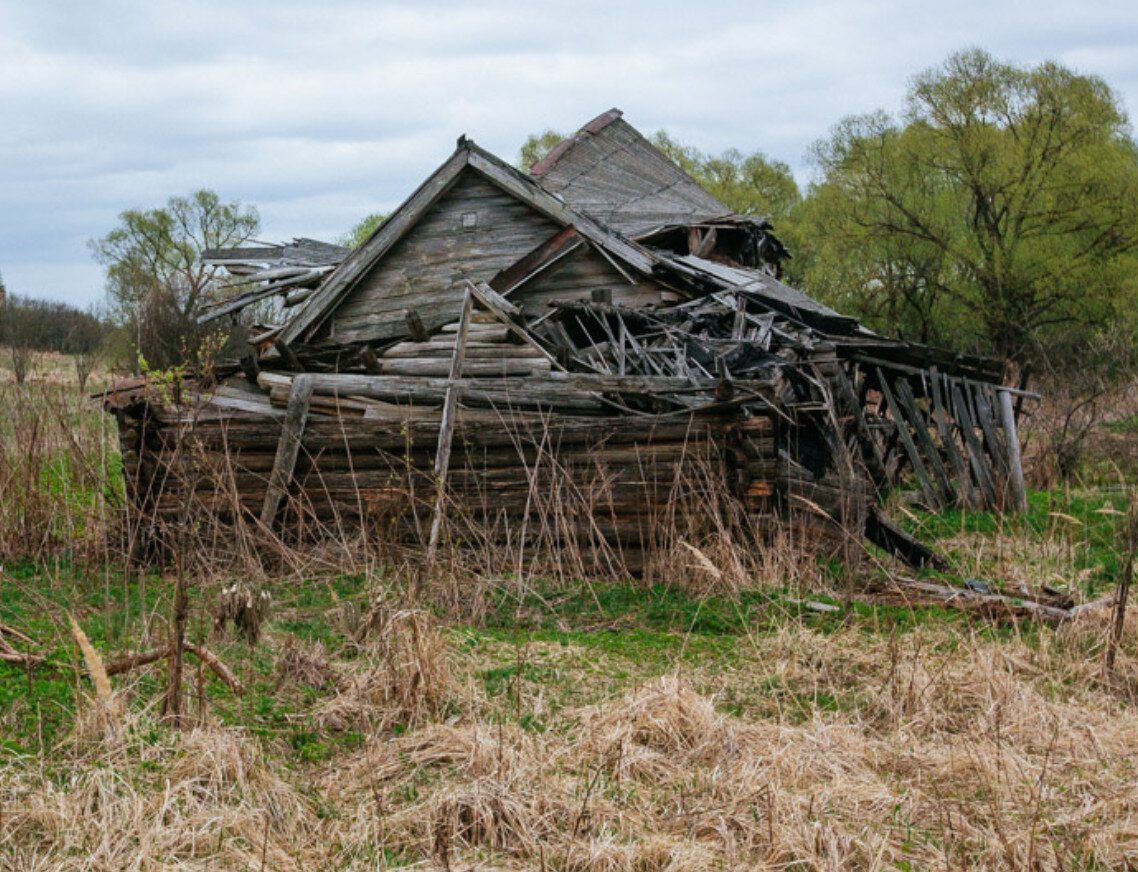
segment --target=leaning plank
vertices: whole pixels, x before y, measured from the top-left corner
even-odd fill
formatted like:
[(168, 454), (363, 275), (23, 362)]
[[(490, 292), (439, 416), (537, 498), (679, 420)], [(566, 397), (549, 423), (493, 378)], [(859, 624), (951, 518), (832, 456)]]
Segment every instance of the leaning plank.
[(983, 384), (966, 381), (966, 387), (971, 395), (976, 413), (976, 419), (980, 425), (989, 456), (997, 471), (1002, 475), (1006, 476), (1008, 472), (1005, 451), (999, 440), (993, 411)]
[(473, 297), (525, 344), (538, 352), (555, 368), (564, 369), (547, 350), (537, 343), (529, 333), (511, 320), (510, 316), (521, 312), (518, 308), (498, 294), (486, 283), (480, 283), (476, 284), (468, 282), (468, 288)]
[(959, 385), (954, 383), (951, 387), (951, 393), (957, 426), (961, 432), (975, 476), (983, 491), (987, 506), (994, 507), (997, 503), (997, 493), (991, 469), (986, 461), (982, 445), (975, 433), (975, 425), (971, 418), (967, 403)]
[(943, 399), (943, 390), (950, 390), (947, 382), (942, 382), (942, 377), (934, 366), (930, 370), (931, 393), (934, 409), (934, 416), (941, 443), (953, 469), (966, 505), (972, 508), (981, 508), (981, 502), (973, 485), (968, 466), (959, 450), (953, 430), (951, 417), (945, 407)]
[(944, 558), (879, 514), (878, 510), (872, 509), (867, 513), (865, 532), (866, 537), (869, 541), (901, 559), (914, 568), (930, 567), (943, 571), (948, 570), (948, 565)]
[(835, 373), (835, 381), (841, 395), (853, 414), (858, 439), (866, 465), (876, 486), (883, 487), (887, 481), (884, 460), (880, 447), (869, 428), (860, 402), (844, 369), (840, 366)]
[(472, 286), (465, 292), (460, 317), (460, 325), (456, 337), (453, 356), (451, 361), (449, 382), (445, 397), (434, 467), (437, 492), (427, 551), (427, 563), (432, 565), (440, 536), (442, 518), (446, 496), (446, 483), (452, 444), (457, 400), (460, 389), (458, 382), (462, 373), (468, 326), (473, 306), (474, 294)]
[(912, 421), (919, 442), (932, 469), (945, 504), (950, 505), (956, 503), (957, 497), (938, 451), (929, 434), (929, 426), (926, 418), (917, 403), (907, 379), (899, 378), (895, 383), (897, 390), (897, 397)]
[(931, 508), (941, 508), (941, 500), (933, 486), (919, 452), (912, 438), (907, 421), (881, 369), (876, 368), (879, 384), (904, 449), (915, 473), (925, 499)]
[(293, 379), (290, 397), (264, 502), (260, 519), (267, 527), (272, 525), (292, 478), (305, 426), (307, 421), (314, 385), (311, 377), (301, 373)]

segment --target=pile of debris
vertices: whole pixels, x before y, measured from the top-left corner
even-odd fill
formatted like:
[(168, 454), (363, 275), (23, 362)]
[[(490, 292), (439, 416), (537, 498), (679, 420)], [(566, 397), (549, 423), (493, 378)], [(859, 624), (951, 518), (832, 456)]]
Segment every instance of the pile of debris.
[(354, 252), (302, 239), (285, 246), (209, 252), (210, 263), (224, 263), (245, 290), (201, 313), (203, 321), (228, 315), (261, 300), (282, 296), (293, 316), (259, 334), (242, 365), (221, 370), (219, 385), (184, 384), (178, 398), (138, 382), (107, 392), (106, 404), (118, 415), (130, 492), (138, 507), (160, 522), (178, 523), (190, 506), (303, 534), (364, 519), (435, 549), (439, 540), (523, 542), (541, 536), (551, 548), (641, 556), (659, 545), (663, 528), (681, 523), (690, 533), (736, 516), (757, 537), (780, 525), (805, 523), (840, 540), (863, 536), (914, 563), (934, 562), (935, 555), (883, 519), (877, 498), (912, 472), (926, 505), (1017, 509), (1025, 504), (1015, 417), (1025, 394), (1002, 384), (1003, 364), (883, 337), (778, 280), (787, 251), (762, 218), (734, 215), (611, 110), (590, 123), (525, 175), (461, 137), (455, 153)]

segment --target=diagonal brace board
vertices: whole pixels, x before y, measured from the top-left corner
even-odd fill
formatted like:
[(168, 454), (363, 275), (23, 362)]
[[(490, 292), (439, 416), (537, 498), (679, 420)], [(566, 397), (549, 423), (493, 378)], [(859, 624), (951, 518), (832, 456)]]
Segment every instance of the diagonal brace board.
[(291, 391), (261, 514), (261, 522), (270, 528), (273, 523), (292, 480), (304, 430), (307, 422), (314, 386), (311, 376), (301, 373), (293, 379)]

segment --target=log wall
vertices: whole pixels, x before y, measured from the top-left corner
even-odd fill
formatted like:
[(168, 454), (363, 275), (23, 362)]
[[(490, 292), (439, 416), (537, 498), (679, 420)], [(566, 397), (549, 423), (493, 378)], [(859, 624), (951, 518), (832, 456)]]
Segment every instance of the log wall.
[[(732, 511), (757, 521), (771, 516), (776, 495), (783, 491), (775, 420), (764, 416), (743, 418), (722, 414), (615, 416), (568, 414), (493, 408), (462, 408), (456, 413), (451, 465), (445, 485), (446, 535), (451, 542), (507, 544), (539, 538), (552, 547), (611, 548), (642, 557), (671, 533), (695, 537), (712, 532)], [(374, 400), (314, 395), (292, 474), (274, 526), (290, 535), (319, 535), (363, 523), (408, 544), (422, 544), (438, 491), (433, 465), (440, 434), (439, 410)], [(182, 524), (205, 513), (228, 522), (238, 517), (257, 519), (269, 487), (283, 426), (289, 386), (280, 383), (266, 394), (246, 386), (222, 388), (207, 398), (187, 393), (183, 403), (140, 403), (119, 412), (125, 471), (132, 501), (163, 525)]]

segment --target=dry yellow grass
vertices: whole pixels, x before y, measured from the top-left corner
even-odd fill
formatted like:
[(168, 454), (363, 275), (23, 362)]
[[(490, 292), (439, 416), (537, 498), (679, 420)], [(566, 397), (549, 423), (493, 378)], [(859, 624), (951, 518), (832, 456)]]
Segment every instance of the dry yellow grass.
[[(612, 652), (537, 645), (525, 656), (565, 670), (552, 681), (579, 682), (597, 701), (558, 708), (556, 683), (523, 682), (509, 698), (488, 696), (477, 676), (510, 661), (509, 646), (486, 645), (472, 655), (461, 634), (441, 632), (413, 612), (391, 612), (377, 637), (345, 661), (313, 645), (300, 655), (279, 641), (283, 669), (350, 687), (353, 675), (375, 678), (362, 694), (349, 690), (342, 709), (366, 723), (364, 748), (298, 767), (242, 730), (210, 723), (181, 735), (153, 730), (145, 711), (126, 716), (122, 742), (67, 745), (65, 774), (28, 760), (8, 760), (0, 775), (0, 862), (20, 870), (234, 870), (265, 869), (374, 869), (396, 864), (419, 868), (587, 870), (593, 872), (735, 869), (1131, 869), (1138, 858), (1138, 786), (1134, 769), (1138, 724), (1127, 689), (1102, 684), (1097, 647), (1107, 616), (1092, 612), (1064, 628), (1021, 639), (987, 640), (984, 625), (932, 625), (889, 637), (853, 629), (828, 635), (797, 626), (743, 640), (730, 661), (675, 657), (662, 672)], [(1124, 650), (1119, 673), (1138, 678), (1133, 646)], [(543, 729), (523, 729), (515, 714), (541, 712)], [(327, 717), (329, 701), (314, 702), (312, 717)], [(390, 724), (411, 722), (411, 728), (392, 736)]]

